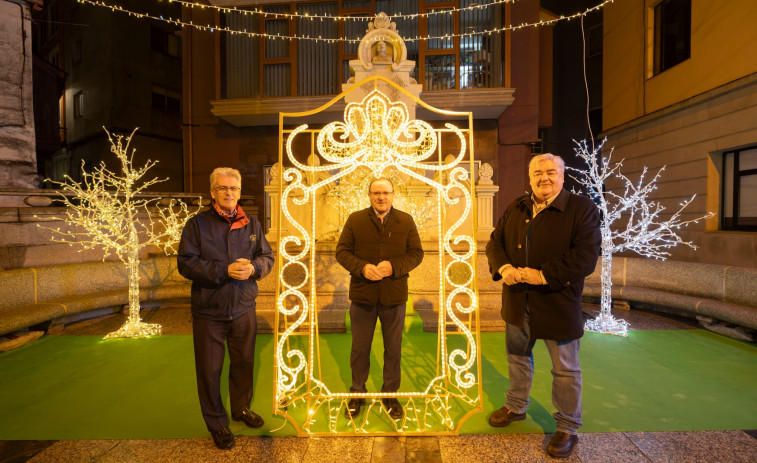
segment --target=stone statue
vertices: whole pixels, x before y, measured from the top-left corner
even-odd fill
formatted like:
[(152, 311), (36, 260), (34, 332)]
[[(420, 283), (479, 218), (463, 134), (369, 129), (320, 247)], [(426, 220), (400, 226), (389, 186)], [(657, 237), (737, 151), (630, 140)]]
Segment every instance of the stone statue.
[(392, 50), (388, 50), (387, 45), (385, 41), (379, 41), (375, 48), (376, 52), (371, 61), (372, 63), (377, 64), (393, 64)]

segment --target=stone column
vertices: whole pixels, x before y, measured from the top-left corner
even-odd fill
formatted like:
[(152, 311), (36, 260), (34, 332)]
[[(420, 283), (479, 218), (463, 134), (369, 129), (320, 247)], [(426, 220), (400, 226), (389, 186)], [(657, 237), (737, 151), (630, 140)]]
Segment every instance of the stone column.
[(31, 23), (29, 7), (14, 2), (0, 1), (0, 76), (0, 185), (6, 188), (35, 188), (40, 184), (37, 173), (36, 152), (33, 106)]
[(493, 168), (487, 163), (483, 163), (479, 170), (479, 180), (476, 186), (477, 216), (477, 234), (476, 239), (479, 241), (487, 241), (491, 233), (494, 229), (493, 222), (494, 218), (493, 201), (493, 197), (499, 191), (499, 186), (493, 184), (492, 178), (493, 174)]
[[(277, 242), (278, 236), (280, 201), (279, 193), (280, 171), (281, 167), (279, 163), (275, 163), (270, 170), (271, 179), (270, 184), (264, 187), (265, 193), (269, 194), (270, 202), (271, 225), (269, 231), (266, 235), (267, 240), (272, 243)], [(282, 234), (286, 234), (286, 231), (282, 229)]]

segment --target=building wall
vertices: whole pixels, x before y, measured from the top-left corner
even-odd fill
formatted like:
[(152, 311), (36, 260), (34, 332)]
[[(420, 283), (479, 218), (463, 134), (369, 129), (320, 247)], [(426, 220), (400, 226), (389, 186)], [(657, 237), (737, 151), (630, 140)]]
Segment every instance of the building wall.
[[(614, 147), (613, 160), (624, 159), (622, 172), (632, 180), (638, 179), (644, 167), (648, 167), (652, 176), (661, 166), (667, 166), (659, 181), (653, 199), (661, 202), (669, 212), (677, 211), (681, 202), (696, 194), (696, 199), (685, 211), (683, 218), (695, 218), (709, 211), (720, 213), (721, 167), (722, 152), (757, 142), (757, 29), (747, 25), (757, 22), (757, 4), (750, 0), (736, 0), (725, 3), (692, 0), (692, 25), (691, 58), (651, 78), (647, 78), (645, 11), (650, 2), (638, 1), (614, 2), (606, 8), (604, 19), (604, 122), (607, 147)], [(701, 247), (695, 252), (681, 245), (672, 249), (673, 259), (751, 267), (757, 266), (757, 233), (718, 231), (719, 217), (717, 216), (689, 227), (682, 234)], [(608, 182), (608, 189), (618, 189), (619, 182)]]
[[(239, 168), (243, 176), (243, 193), (255, 196), (255, 202), (263, 213), (264, 188), (263, 167), (278, 162), (278, 126), (234, 127), (211, 114), (210, 101), (221, 98), (220, 46), (217, 34), (185, 28), (182, 33), (184, 64), (184, 92), (183, 99), (185, 191), (200, 193), (208, 191), (208, 176), (214, 167), (221, 165)], [(513, 84), (516, 88), (515, 104), (507, 109), (499, 120), (475, 120), (474, 125), (474, 138), (475, 159), (491, 164), (495, 172), (494, 182), (502, 187), (495, 201), (501, 210), (494, 208), (494, 215), (498, 216), (507, 204), (527, 188), (527, 164), (530, 159), (530, 142), (538, 139), (539, 109), (539, 91), (540, 31), (535, 28), (527, 28), (512, 34), (512, 62), (518, 62), (518, 66), (512, 66)], [(539, 21), (539, 0), (523, 0), (511, 6), (516, 11), (511, 22)], [(213, 12), (184, 8), (183, 21), (212, 23), (216, 20)], [(504, 41), (504, 33), (499, 38)]]
[[(496, 197), (496, 217), (500, 216), (511, 201), (520, 196), (529, 188), (527, 166), (531, 156), (530, 142), (535, 142), (538, 138), (540, 98), (539, 92), (540, 72), (540, 30), (534, 26), (514, 31), (510, 35), (510, 58), (511, 79), (510, 86), (515, 89), (513, 104), (499, 117), (497, 165), (494, 165), (496, 182), (501, 187)], [(532, 0), (514, 2), (511, 8), (510, 24), (533, 23), (539, 21), (539, 2)]]
[[(87, 27), (68, 27), (64, 42), (65, 52), (61, 64), (67, 73), (65, 94), (66, 146), (70, 155), (71, 176), (78, 180), (82, 160), (89, 169), (103, 161), (112, 169), (118, 170), (117, 161), (111, 152), (103, 126), (115, 133), (129, 135), (135, 128), (139, 128), (130, 146), (136, 149), (134, 167), (142, 166), (148, 159), (159, 160), (158, 164), (148, 173), (147, 178), (159, 177), (169, 179), (150, 189), (154, 191), (181, 191), (183, 187), (181, 116), (179, 112), (167, 111), (153, 107), (152, 95), (154, 86), (174, 92), (177, 97), (181, 94), (181, 59), (151, 49), (151, 29), (162, 29), (169, 35), (175, 33), (176, 27), (142, 18), (136, 18), (104, 8), (78, 3), (74, 0), (64, 0), (66, 3), (61, 21), (72, 24), (87, 24)], [(83, 96), (83, 114), (76, 116), (74, 98), (81, 92)], [(176, 5), (155, 6), (168, 16), (180, 10)], [(129, 7), (140, 3), (130, 0)]]
[(626, 0), (606, 5), (604, 16), (604, 128), (609, 129), (669, 106), (683, 102), (687, 99), (751, 74), (757, 71), (757, 4), (752, 0), (730, 0), (726, 2), (714, 2), (707, 0), (691, 0), (691, 58), (655, 76), (651, 75), (652, 50), (651, 46), (653, 22), (651, 12), (656, 0)]

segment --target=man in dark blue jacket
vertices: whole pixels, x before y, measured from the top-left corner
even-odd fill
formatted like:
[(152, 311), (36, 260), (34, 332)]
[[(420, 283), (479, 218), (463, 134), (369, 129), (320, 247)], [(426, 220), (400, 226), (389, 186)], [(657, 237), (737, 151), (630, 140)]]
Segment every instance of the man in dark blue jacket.
[(249, 409), (253, 394), (253, 374), (256, 328), (255, 299), (258, 293), (257, 281), (269, 273), (274, 262), (273, 253), (256, 218), (245, 214), (238, 202), (241, 192), (241, 176), (238, 170), (229, 168), (216, 168), (210, 176), (212, 204), (208, 210), (190, 219), (183, 230), (177, 259), (179, 272), (192, 282), (191, 297), (194, 349), (198, 390), (202, 414), (216, 446), (225, 450), (233, 448), (235, 440), (228, 426), (228, 418), (223, 404), (220, 388), (221, 376), (227, 342), (230, 357), (229, 378), (229, 395), (232, 419), (244, 422), (248, 427), (259, 428), (264, 424), (263, 419)]
[(587, 197), (572, 194), (564, 189), (564, 161), (558, 156), (544, 154), (533, 157), (529, 167), (530, 184), (534, 193), (519, 198), (510, 204), (496, 226), (486, 247), (486, 252), (493, 280), (503, 280), (502, 315), (506, 323), (506, 347), (510, 384), (504, 406), (490, 415), (489, 422), (492, 426), (503, 427), (525, 418), (533, 375), (533, 347), (536, 339), (543, 339), (552, 360), (552, 391), (557, 431), (546, 449), (552, 457), (568, 457), (578, 441), (577, 431), (581, 426), (582, 409), (581, 394), (582, 384), (579, 350), (583, 329), (581, 296), (585, 277), (592, 273), (596, 265), (601, 241), (597, 206)]

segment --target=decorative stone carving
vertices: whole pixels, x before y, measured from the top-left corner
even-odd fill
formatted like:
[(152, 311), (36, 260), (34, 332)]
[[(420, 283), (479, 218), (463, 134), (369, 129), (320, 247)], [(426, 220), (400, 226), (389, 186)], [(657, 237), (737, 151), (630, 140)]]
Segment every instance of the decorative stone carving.
[(270, 185), (278, 185), (280, 177), (281, 172), (281, 167), (279, 163), (277, 162), (271, 167), (270, 172)]
[[(388, 79), (418, 98), (423, 88), (409, 75), (414, 71), (416, 63), (407, 59), (407, 48), (402, 38), (397, 32), (396, 26), (384, 12), (378, 14), (369, 25), (366, 34), (361, 40), (358, 46), (358, 60), (350, 60), (350, 68), (354, 76), (342, 85), (342, 90), (348, 90), (356, 83), (368, 77), (379, 75)], [(382, 82), (376, 83), (363, 84), (360, 92), (352, 92), (345, 99), (345, 103), (359, 102), (375, 88), (379, 89), (393, 101), (403, 101), (408, 108), (410, 118), (415, 119), (415, 102), (405, 94)]]
[(491, 165), (487, 163), (482, 163), (479, 169), (478, 175), (479, 177), (478, 185), (492, 185), (493, 183), (492, 179), (493, 173), (493, 169)]

